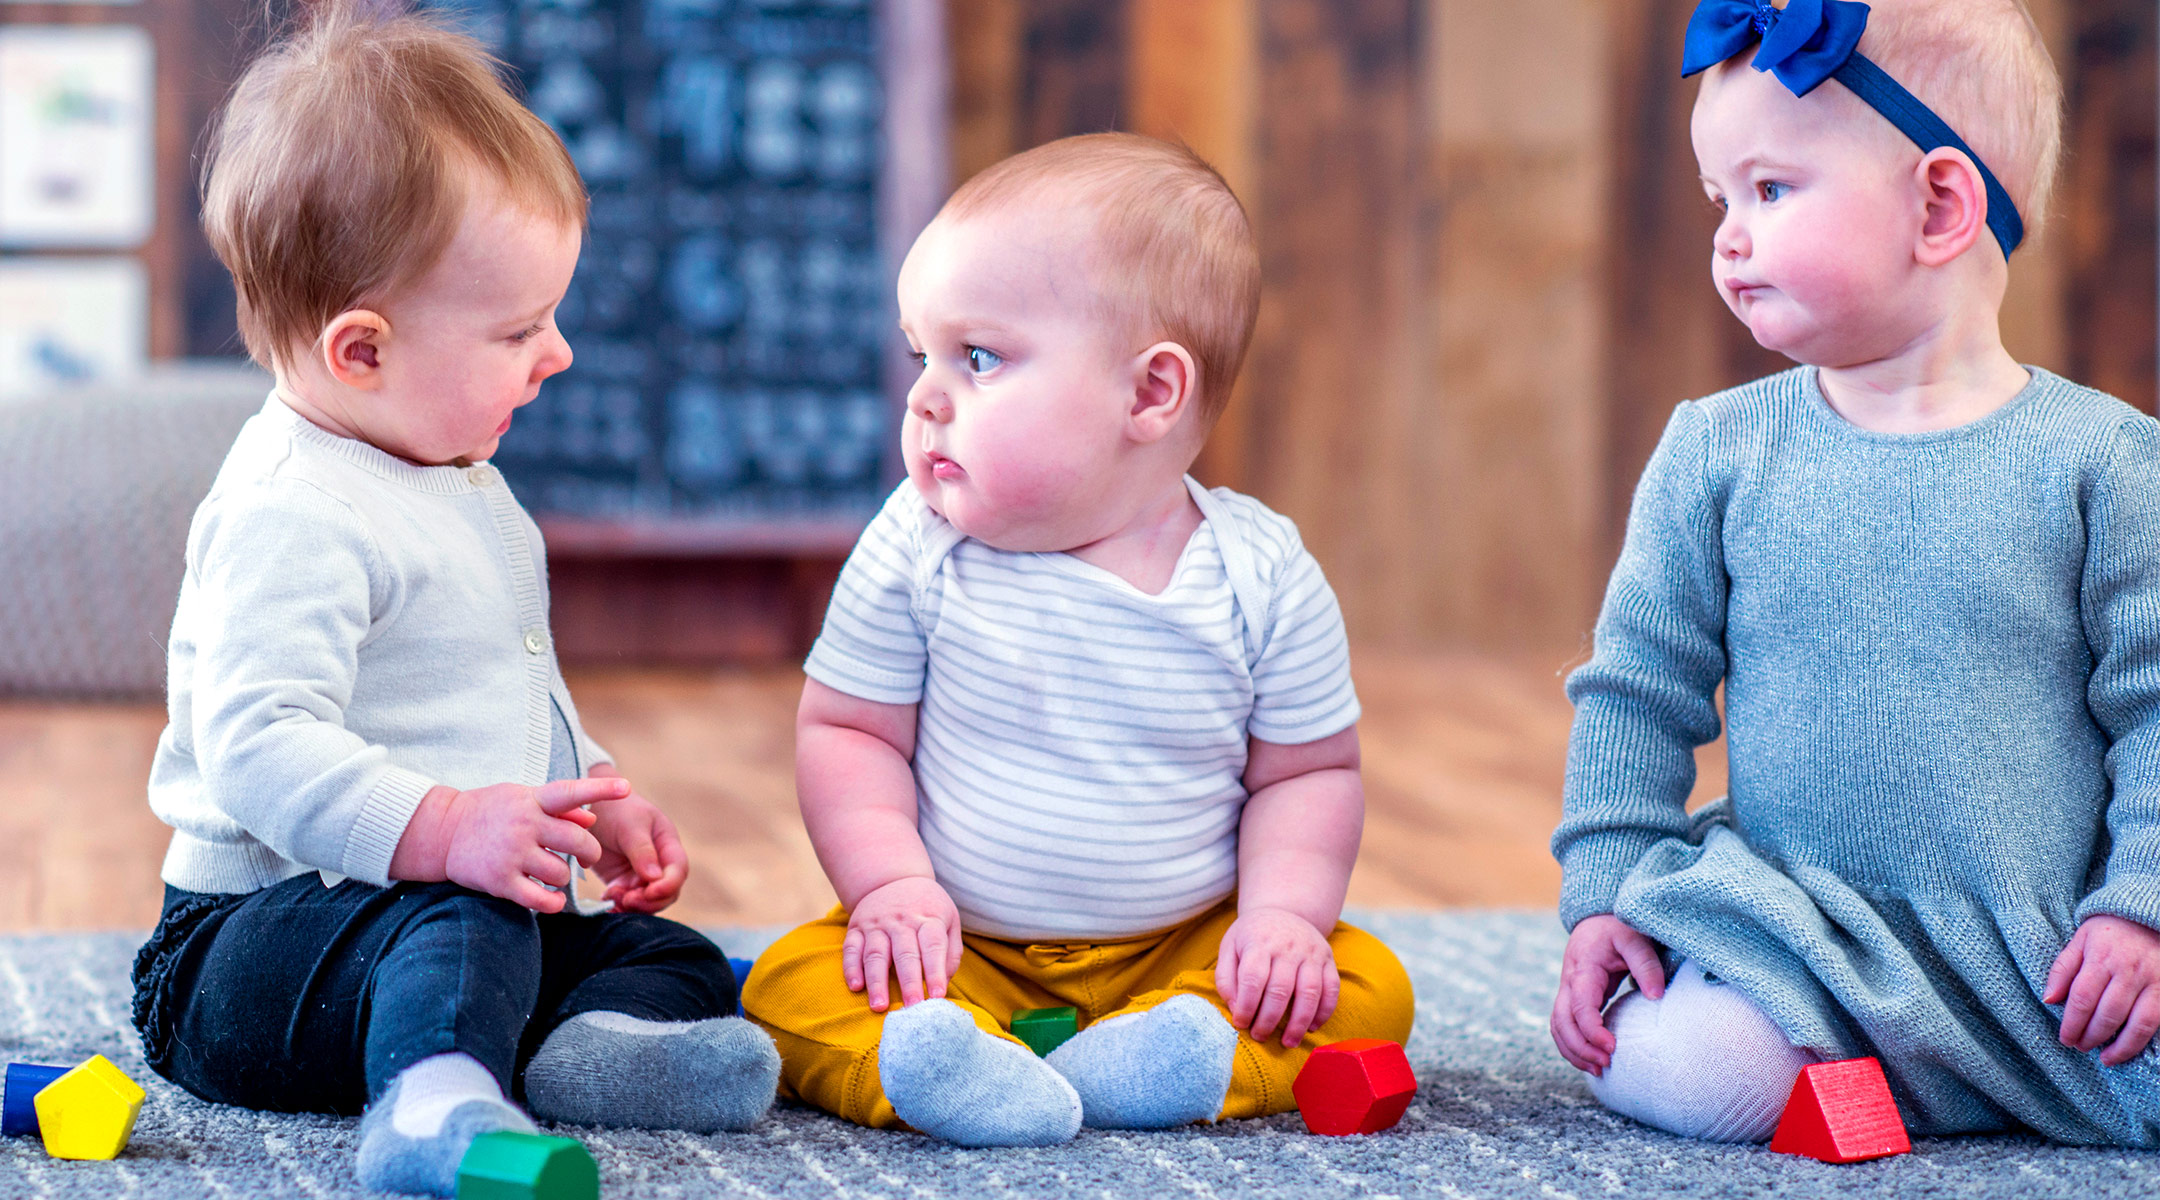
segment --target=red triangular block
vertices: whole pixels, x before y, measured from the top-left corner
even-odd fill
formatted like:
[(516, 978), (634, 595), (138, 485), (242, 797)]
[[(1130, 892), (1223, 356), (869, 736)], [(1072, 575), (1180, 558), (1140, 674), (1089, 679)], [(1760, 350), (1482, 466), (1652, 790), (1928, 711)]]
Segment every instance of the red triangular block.
[(1847, 1163), (1911, 1152), (1911, 1145), (1879, 1062), (1872, 1057), (1815, 1064), (1800, 1072), (1769, 1149), (1835, 1163)]
[(1292, 1092), (1310, 1133), (1334, 1136), (1377, 1133), (1393, 1126), (1403, 1116), (1418, 1087), (1401, 1044), (1378, 1039), (1348, 1039), (1314, 1050), (1292, 1084)]

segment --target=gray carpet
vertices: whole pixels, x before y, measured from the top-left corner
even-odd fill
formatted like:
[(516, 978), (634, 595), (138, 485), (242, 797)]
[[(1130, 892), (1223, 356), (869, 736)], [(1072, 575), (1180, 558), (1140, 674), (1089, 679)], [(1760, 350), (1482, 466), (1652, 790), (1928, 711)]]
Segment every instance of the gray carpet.
[[(861, 1130), (808, 1110), (782, 1109), (749, 1134), (712, 1136), (560, 1130), (584, 1138), (601, 1166), (604, 1195), (620, 1197), (723, 1196), (888, 1198), (1242, 1196), (1604, 1197), (1613, 1195), (2150, 1197), (2160, 1193), (2160, 1154), (2056, 1148), (2024, 1137), (1922, 1141), (1914, 1155), (1840, 1168), (1747, 1148), (1698, 1145), (1654, 1133), (1598, 1109), (1550, 1048), (1545, 1020), (1562, 939), (1551, 914), (1367, 914), (1363, 921), (1397, 948), (1415, 978), (1420, 1003), (1410, 1053), (1422, 1085), (1417, 1100), (1396, 1130), (1370, 1138), (1330, 1139), (1307, 1136), (1295, 1115), (1165, 1133), (1084, 1134), (1071, 1144), (1047, 1150), (967, 1151), (909, 1135)], [(128, 1022), (127, 970), (136, 938), (107, 936), (0, 938), (0, 1054), (8, 1060), (67, 1062), (101, 1051), (143, 1083), (151, 1095), (129, 1151), (114, 1163), (49, 1161), (34, 1141), (13, 1138), (0, 1145), (0, 1196), (341, 1197), (362, 1195), (349, 1171), (356, 1121), (261, 1114), (202, 1103), (146, 1072)], [(741, 954), (754, 939), (722, 939)]]

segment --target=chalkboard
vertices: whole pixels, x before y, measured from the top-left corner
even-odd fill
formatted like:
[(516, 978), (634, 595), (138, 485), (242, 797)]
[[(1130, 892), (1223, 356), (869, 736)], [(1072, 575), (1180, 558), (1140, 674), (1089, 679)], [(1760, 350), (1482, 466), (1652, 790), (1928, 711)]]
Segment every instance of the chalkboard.
[(433, 0), (512, 67), (529, 106), (562, 135), (592, 195), (591, 224), (574, 280), (557, 316), (576, 361), (517, 416), (495, 459), (536, 514), (651, 527), (859, 523), (897, 479), (897, 406), (883, 388), (894, 320), (877, 227), (884, 105), (873, 0)]

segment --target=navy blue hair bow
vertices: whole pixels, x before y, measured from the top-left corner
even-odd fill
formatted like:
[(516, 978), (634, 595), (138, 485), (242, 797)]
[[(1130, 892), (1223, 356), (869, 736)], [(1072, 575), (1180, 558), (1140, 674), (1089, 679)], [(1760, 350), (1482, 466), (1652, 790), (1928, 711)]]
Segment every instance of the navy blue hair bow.
[(1690, 76), (1733, 57), (1760, 39), (1761, 46), (1749, 64), (1756, 69), (1771, 72), (1797, 96), (1804, 96), (1827, 79), (1836, 79), (1871, 106), (1926, 152), (1946, 146), (1964, 153), (1978, 169), (1987, 197), (1987, 223), (2007, 257), (2024, 238), (2023, 222), (2005, 189), (1975, 152), (1936, 114), (1856, 49), (1867, 23), (1869, 7), (1854, 0), (1792, 0), (1781, 10), (1764, 0), (1701, 0), (1691, 16), (1684, 45), (1682, 75)]

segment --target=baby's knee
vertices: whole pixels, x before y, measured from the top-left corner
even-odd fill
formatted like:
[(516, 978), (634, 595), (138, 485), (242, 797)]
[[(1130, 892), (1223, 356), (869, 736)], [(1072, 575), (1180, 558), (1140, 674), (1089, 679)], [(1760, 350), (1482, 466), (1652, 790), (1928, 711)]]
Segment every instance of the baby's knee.
[(845, 916), (827, 918), (805, 924), (782, 936), (758, 956), (740, 994), (742, 1013), (770, 1028), (792, 1026), (827, 1008), (867, 1008), (864, 997), (847, 989), (842, 971), (842, 949), (846, 932)]
[(1608, 1108), (1670, 1133), (1713, 1141), (1744, 1142), (1766, 1140), (1774, 1131), (1800, 1070), (1816, 1059), (1809, 1051), (1792, 1046), (1777, 1025), (1739, 989), (1709, 980), (1691, 963), (1682, 963), (1663, 998), (1656, 1001), (1639, 992), (1628, 993), (1608, 1010), (1605, 1021), (1616, 1042), (1609, 1067), (1588, 1081), (1593, 1094)]
[(490, 947), (499, 953), (515, 953), (527, 947), (537, 962), (540, 938), (537, 915), (516, 903), (450, 883), (404, 884), (396, 902), (401, 911), (400, 941), (420, 937), (450, 937)]
[(1414, 1018), (1414, 988), (1399, 958), (1379, 938), (1352, 926), (1339, 924), (1329, 939), (1341, 986), (1337, 1010), (1324, 1027), (1330, 1039), (1375, 1038), (1398, 1042), (1407, 1042)]

